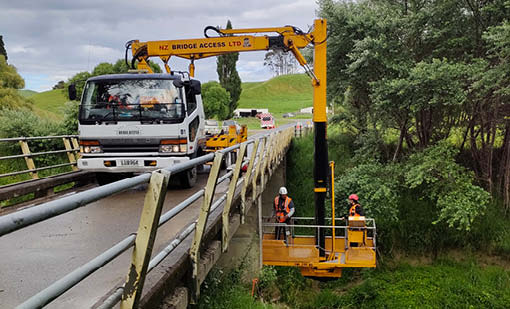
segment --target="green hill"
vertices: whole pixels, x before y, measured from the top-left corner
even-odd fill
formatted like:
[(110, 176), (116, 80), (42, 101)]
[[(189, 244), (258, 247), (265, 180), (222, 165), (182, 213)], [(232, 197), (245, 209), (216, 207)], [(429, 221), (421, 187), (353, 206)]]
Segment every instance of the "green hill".
[(42, 117), (49, 118), (56, 120), (59, 120), (63, 118), (63, 111), (64, 105), (68, 100), (65, 93), (64, 89), (55, 89), (57, 90), (52, 90), (38, 93), (34, 94), (30, 97), (34, 103), (34, 109), (35, 113)]
[(24, 97), (30, 97), (34, 95), (35, 94), (37, 94), (37, 92), (32, 90), (26, 89), (21, 89), (17, 91), (19, 92), (19, 94)]
[(239, 103), (239, 108), (268, 108), (271, 113), (278, 114), (297, 111), (302, 108), (313, 106), (313, 89), (311, 83), (310, 78), (304, 74), (294, 74), (292, 75), (285, 75), (276, 77), (264, 82), (250, 82), (242, 84), (243, 89)]
[[(313, 92), (309, 77), (303, 74), (287, 75), (279, 76), (263, 82), (246, 82), (242, 84), (243, 91), (242, 91), (239, 103), (239, 108), (268, 108), (271, 113), (278, 115), (289, 112), (295, 112), (302, 108), (312, 106)], [(21, 90), (20, 93), (31, 98), (34, 103), (34, 110), (39, 116), (56, 120), (63, 119), (63, 110), (64, 104), (68, 101), (64, 89), (58, 89), (38, 93), (30, 90)]]

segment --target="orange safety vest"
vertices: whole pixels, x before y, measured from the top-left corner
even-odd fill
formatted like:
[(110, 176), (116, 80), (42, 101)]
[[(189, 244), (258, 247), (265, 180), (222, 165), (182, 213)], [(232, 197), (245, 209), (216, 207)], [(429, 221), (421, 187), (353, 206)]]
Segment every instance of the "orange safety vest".
[(349, 211), (349, 215), (352, 216), (359, 216), (361, 215), (357, 213), (356, 210), (356, 206), (362, 206), (359, 204), (355, 204), (357, 203), (353, 204), (353, 207), (352, 205)]
[(286, 222), (284, 218), (290, 211), (289, 205), (291, 201), (291, 198), (287, 197), (286, 198), (284, 202), (284, 209), (279, 209), (278, 204), (279, 200), (279, 196), (276, 196), (274, 202), (275, 209), (276, 213), (276, 216), (280, 223)]

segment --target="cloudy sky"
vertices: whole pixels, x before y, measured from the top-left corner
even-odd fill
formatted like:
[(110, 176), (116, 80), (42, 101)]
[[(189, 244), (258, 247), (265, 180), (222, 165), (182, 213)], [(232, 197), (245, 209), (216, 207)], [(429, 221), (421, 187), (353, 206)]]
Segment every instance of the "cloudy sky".
[[(78, 0), (74, 1), (56, 0), (2, 0), (0, 4), (0, 33), (3, 37), (10, 64), (14, 64), (25, 80), (27, 89), (39, 91), (48, 90), (60, 80), (66, 80), (79, 71), (91, 71), (99, 62), (113, 62), (124, 57), (124, 45), (128, 40), (137, 39), (142, 41), (193, 38), (202, 38), (205, 25), (225, 26), (227, 19), (231, 20), (234, 28), (261, 27), (270, 27), (293, 25), (307, 31), (313, 21), (317, 7), (315, 0), (246, 0), (242, 1), (226, 0), (148, 0), (144, 1), (118, 0)], [(263, 64), (264, 52), (241, 53), (237, 68), (243, 81), (259, 81), (268, 79), (273, 75)], [(196, 61), (196, 78), (202, 81), (217, 80), (215, 58)], [(174, 59), (170, 61), (171, 67), (178, 70), (187, 70), (187, 62)]]

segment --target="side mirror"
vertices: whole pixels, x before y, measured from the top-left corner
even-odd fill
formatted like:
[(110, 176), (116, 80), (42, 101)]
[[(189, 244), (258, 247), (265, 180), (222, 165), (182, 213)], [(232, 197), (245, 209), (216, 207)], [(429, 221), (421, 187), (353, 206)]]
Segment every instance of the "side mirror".
[(184, 86), (184, 82), (182, 80), (178, 79), (174, 79), (173, 81), (173, 85), (178, 88), (182, 88)]
[(77, 97), (76, 85), (73, 83), (68, 86), (68, 91), (69, 99), (75, 101)]
[(191, 80), (191, 88), (194, 94), (196, 95), (201, 94), (201, 85), (200, 81), (196, 80)]

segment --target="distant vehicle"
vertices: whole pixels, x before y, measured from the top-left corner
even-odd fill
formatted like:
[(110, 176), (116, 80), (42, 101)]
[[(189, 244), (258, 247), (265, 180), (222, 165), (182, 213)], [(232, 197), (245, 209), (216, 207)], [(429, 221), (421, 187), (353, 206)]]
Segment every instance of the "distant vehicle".
[(296, 116), (292, 113), (286, 113), (282, 115), (283, 117), (284, 118), (288, 118)]
[(275, 128), (275, 122), (274, 118), (271, 114), (267, 113), (268, 114), (262, 114), (260, 120), (261, 118), (261, 128), (266, 129), (271, 129)]
[(224, 132), (228, 132), (230, 126), (235, 126), (237, 132), (240, 132), (241, 127), (236, 121), (232, 120), (224, 120), (222, 124), (222, 129)]
[(208, 119), (210, 120), (205, 120), (205, 122), (204, 131), (206, 135), (210, 135), (219, 134), (221, 130), (217, 121), (212, 119)]

